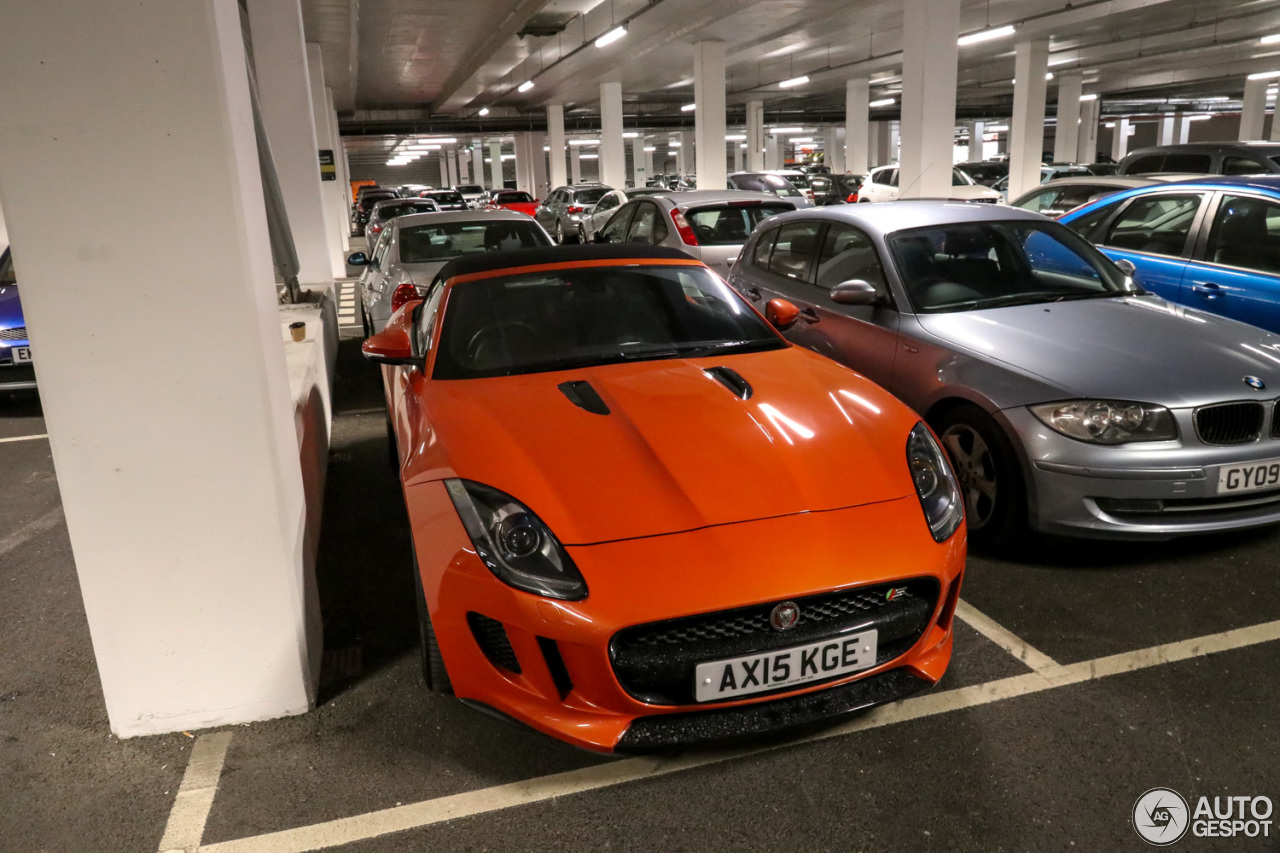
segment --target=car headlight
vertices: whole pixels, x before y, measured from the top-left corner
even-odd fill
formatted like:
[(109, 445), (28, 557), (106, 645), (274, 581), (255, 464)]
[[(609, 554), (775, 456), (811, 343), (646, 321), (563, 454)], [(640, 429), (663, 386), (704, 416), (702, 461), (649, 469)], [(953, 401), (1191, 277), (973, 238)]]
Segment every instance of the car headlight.
[(1175, 440), (1179, 435), (1171, 412), (1165, 407), (1128, 401), (1081, 399), (1034, 405), (1029, 409), (1041, 422), (1063, 435), (1085, 442), (1106, 445), (1115, 445), (1133, 442)]
[(911, 475), (927, 522), (935, 540), (942, 543), (956, 531), (964, 517), (963, 502), (957, 482), (944, 453), (924, 423), (918, 423), (910, 432), (907, 444), (907, 459)]
[(503, 582), (518, 589), (546, 597), (567, 600), (581, 600), (587, 597), (587, 585), (570, 557), (547, 526), (529, 509), (505, 493), (475, 482), (450, 478), (444, 484), (481, 561)]

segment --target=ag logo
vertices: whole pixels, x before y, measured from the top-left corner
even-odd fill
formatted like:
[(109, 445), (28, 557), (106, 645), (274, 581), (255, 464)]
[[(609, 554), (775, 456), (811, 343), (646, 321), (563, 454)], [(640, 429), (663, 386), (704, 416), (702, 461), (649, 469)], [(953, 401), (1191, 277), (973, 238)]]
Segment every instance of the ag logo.
[(1132, 821), (1134, 828), (1143, 839), (1154, 846), (1168, 846), (1178, 841), (1186, 834), (1189, 824), (1189, 811), (1185, 799), (1177, 792), (1167, 788), (1154, 788), (1147, 791), (1138, 799), (1133, 808)]

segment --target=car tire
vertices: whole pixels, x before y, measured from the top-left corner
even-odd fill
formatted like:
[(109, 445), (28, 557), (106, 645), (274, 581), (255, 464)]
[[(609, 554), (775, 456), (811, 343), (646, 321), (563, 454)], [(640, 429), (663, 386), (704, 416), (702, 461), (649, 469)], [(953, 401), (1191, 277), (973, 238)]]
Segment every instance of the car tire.
[(577, 240), (579, 244), (583, 244), (587, 243), (587, 239), (584, 227), (580, 224), (578, 227), (578, 233)]
[(555, 240), (558, 245), (563, 245), (566, 243), (562, 223), (557, 219), (555, 230)]
[(430, 691), (451, 696), (453, 692), (450, 679), (440, 651), (433, 625), (429, 613), (415, 555), (413, 568), (418, 614), (421, 663), (424, 681)]
[(933, 425), (950, 459), (964, 497), (969, 539), (977, 545), (1006, 545), (1024, 534), (1027, 528), (1026, 489), (1016, 453), (1004, 430), (989, 416), (976, 406), (964, 405), (948, 412)]

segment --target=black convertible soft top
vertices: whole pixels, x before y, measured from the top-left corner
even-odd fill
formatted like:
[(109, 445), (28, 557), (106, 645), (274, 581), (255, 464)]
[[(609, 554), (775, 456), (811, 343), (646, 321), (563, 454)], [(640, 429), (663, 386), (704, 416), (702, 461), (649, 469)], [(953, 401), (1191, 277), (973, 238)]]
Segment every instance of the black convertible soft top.
[(462, 256), (447, 263), (435, 276), (436, 280), (447, 280), (457, 276), (525, 266), (580, 261), (630, 259), (653, 259), (690, 260), (689, 256), (680, 251), (668, 248), (633, 244), (587, 244), (582, 245), (486, 252)]

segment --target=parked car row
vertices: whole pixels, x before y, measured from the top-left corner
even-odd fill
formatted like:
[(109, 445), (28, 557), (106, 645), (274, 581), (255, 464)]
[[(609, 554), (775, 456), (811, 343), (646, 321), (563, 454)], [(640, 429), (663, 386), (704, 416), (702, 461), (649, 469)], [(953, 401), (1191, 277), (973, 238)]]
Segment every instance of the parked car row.
[(19, 296), (19, 292), (10, 249), (5, 246), (0, 252), (0, 392), (30, 389), (37, 387), (29, 338)]

